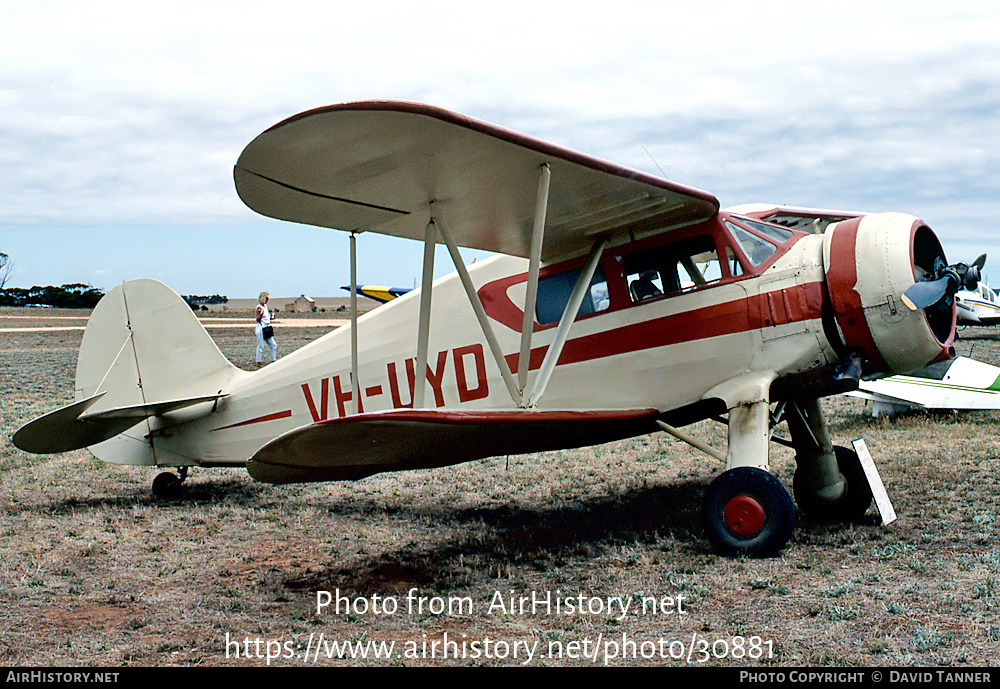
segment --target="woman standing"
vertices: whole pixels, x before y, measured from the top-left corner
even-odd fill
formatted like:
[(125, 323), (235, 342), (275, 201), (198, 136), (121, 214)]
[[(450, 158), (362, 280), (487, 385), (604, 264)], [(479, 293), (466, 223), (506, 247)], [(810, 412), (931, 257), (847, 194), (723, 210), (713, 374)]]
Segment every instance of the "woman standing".
[(270, 350), (271, 363), (277, 359), (277, 345), (273, 336), (273, 329), (270, 324), (271, 316), (267, 306), (269, 298), (268, 292), (264, 291), (259, 294), (259, 302), (256, 308), (256, 338), (257, 342), (256, 357), (258, 368), (263, 366), (262, 360), (265, 343)]

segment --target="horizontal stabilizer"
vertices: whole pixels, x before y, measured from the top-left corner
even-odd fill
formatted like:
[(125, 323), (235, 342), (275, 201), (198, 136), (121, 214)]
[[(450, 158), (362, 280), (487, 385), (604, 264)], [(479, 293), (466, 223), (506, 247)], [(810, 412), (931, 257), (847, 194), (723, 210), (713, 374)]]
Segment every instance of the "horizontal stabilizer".
[(65, 452), (83, 448), (109, 439), (135, 425), (135, 419), (112, 419), (90, 422), (81, 421), (79, 417), (105, 394), (103, 392), (96, 395), (63, 407), (37, 418), (16, 431), (12, 439), (14, 445), (23, 451), (39, 454), (47, 454)]
[(127, 430), (146, 418), (189, 407), (200, 403), (213, 401), (222, 395), (217, 395), (137, 405), (104, 410), (90, 415), (86, 411), (107, 393), (102, 392), (96, 395), (68, 405), (35, 419), (18, 430), (13, 437), (14, 445), (24, 451), (39, 454), (48, 454), (66, 452), (91, 446), (105, 441)]
[(271, 483), (285, 483), (359, 479), (379, 472), (439, 467), (494, 456), (571, 448), (592, 445), (656, 431), (657, 412), (652, 409), (597, 411), (484, 411), (470, 412), (404, 409), (352, 416), (305, 426), (283, 434), (264, 445), (248, 462), (248, 470), (253, 479)]
[(88, 421), (112, 419), (132, 419), (136, 421), (153, 416), (157, 416), (207, 402), (212, 402), (226, 396), (221, 394), (181, 399), (171, 400), (114, 408), (104, 410), (91, 414), (81, 414), (80, 421)]

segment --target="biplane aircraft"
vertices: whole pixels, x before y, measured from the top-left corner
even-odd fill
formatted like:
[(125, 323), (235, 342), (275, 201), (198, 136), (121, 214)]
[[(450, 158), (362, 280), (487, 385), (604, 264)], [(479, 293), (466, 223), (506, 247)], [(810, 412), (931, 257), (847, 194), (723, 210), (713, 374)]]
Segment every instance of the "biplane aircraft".
[[(935, 233), (916, 217), (897, 213), (849, 214), (779, 208), (755, 215), (724, 212), (715, 196), (427, 105), (390, 100), (328, 106), (296, 115), (264, 131), (244, 149), (233, 170), (238, 195), (249, 207), (265, 216), (350, 232), (351, 283), (356, 285), (356, 233), (372, 232), (421, 241), (424, 259), (421, 287), (339, 328), (260, 371), (244, 372), (227, 361), (181, 299), (159, 282), (133, 279), (113, 288), (95, 309), (83, 338), (77, 367), (76, 402), (21, 427), (13, 441), (27, 452), (59, 452), (86, 447), (107, 463), (179, 468), (156, 477), (154, 493), (173, 493), (189, 467), (245, 466), (255, 480), (276, 483), (358, 479), (378, 472), (436, 467), (487, 457), (585, 446), (664, 430), (717, 457), (726, 467), (705, 491), (703, 518), (710, 541), (721, 553), (765, 556), (778, 552), (789, 540), (796, 514), (792, 496), (769, 470), (769, 442), (775, 424), (785, 418), (798, 461), (793, 488), (800, 509), (821, 518), (855, 518), (867, 511), (873, 497), (854, 452), (833, 445), (818, 399), (855, 388), (863, 375), (913, 371), (950, 356), (955, 327), (954, 291), (974, 284), (977, 272), (964, 264), (948, 265)], [(681, 428), (708, 417), (728, 423), (727, 449), (711, 448)], [(445, 244), (457, 272), (435, 281), (432, 270), (436, 245)], [(461, 246), (498, 254), (466, 268), (459, 253)]]

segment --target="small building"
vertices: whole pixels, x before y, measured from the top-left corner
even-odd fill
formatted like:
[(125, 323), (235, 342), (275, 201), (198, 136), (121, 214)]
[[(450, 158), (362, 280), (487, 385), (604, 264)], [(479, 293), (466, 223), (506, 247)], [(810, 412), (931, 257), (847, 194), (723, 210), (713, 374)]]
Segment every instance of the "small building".
[(284, 311), (289, 312), (304, 313), (316, 311), (317, 307), (314, 299), (303, 294), (293, 302), (285, 305)]

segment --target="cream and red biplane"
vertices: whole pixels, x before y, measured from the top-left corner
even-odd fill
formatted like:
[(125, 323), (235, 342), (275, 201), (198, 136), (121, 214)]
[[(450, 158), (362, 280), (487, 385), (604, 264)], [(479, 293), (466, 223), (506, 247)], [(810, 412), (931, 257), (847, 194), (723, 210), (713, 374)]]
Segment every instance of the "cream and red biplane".
[[(746, 214), (723, 212), (714, 196), (427, 105), (380, 101), (334, 105), (296, 115), (266, 130), (245, 148), (234, 168), (236, 188), (246, 205), (265, 216), (351, 232), (352, 284), (356, 284), (354, 233), (375, 232), (424, 242), (422, 286), (256, 372), (242, 371), (227, 361), (181, 298), (157, 281), (134, 279), (112, 289), (94, 310), (79, 350), (75, 402), (25, 425), (14, 436), (16, 446), (38, 454), (87, 447), (106, 463), (180, 468), (157, 476), (153, 491), (173, 494), (189, 467), (245, 466), (256, 480), (275, 483), (358, 479), (378, 472), (443, 466), (485, 457), (579, 447), (665, 430), (720, 458), (726, 468), (708, 487), (702, 513), (711, 543), (722, 553), (759, 556), (777, 553), (790, 537), (796, 510), (784, 484), (769, 472), (769, 443), (774, 425), (786, 419), (796, 453), (795, 496), (801, 510), (821, 518), (855, 518), (867, 511), (873, 497), (856, 453), (832, 445), (818, 398), (856, 388), (861, 375), (914, 371), (950, 356), (956, 317), (950, 294), (975, 282), (976, 269), (946, 264), (936, 235), (916, 217), (892, 213), (866, 215), (790, 208), (758, 209)], [(726, 452), (705, 445), (678, 428), (709, 417), (729, 423)], [(446, 245), (457, 272), (433, 281), (433, 260), (438, 243)], [(458, 251), (461, 246), (500, 254), (466, 268)]]

